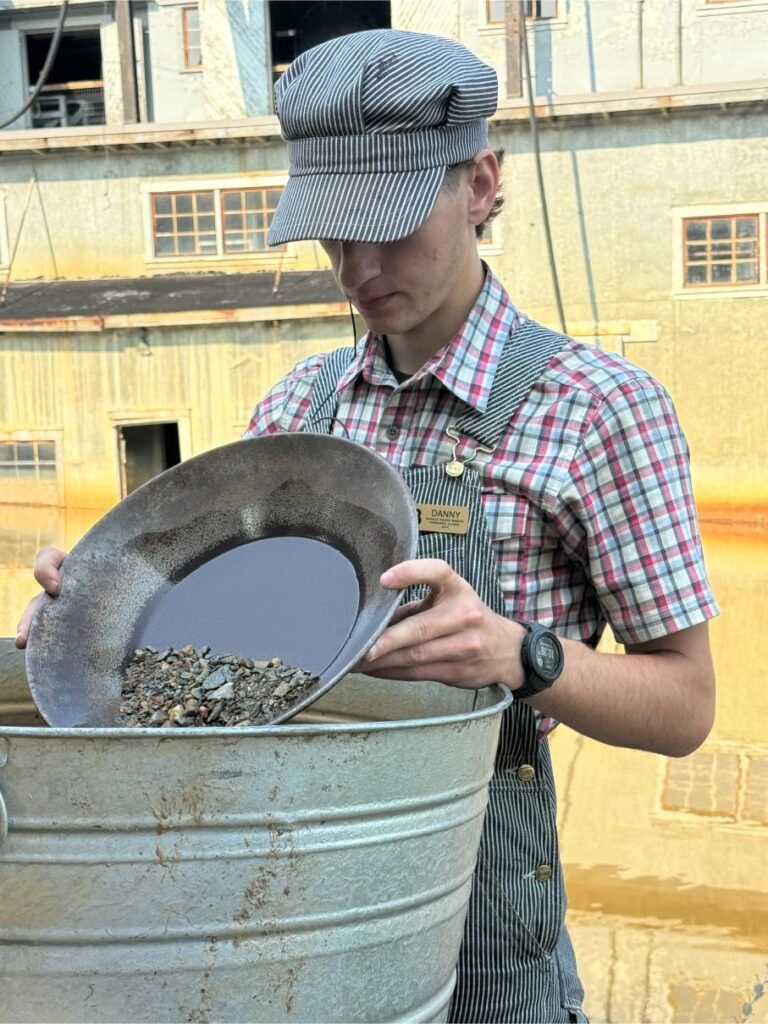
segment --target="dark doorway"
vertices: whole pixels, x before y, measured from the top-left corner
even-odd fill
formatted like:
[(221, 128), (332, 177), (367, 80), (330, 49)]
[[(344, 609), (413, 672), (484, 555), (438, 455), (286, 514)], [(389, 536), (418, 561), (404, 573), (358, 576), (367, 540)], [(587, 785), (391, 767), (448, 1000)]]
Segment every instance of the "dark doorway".
[(358, 31), (391, 27), (390, 0), (271, 0), (269, 8), (273, 77), (277, 77), (298, 54), (326, 40)]
[(117, 427), (121, 482), (121, 498), (125, 496), (150, 479), (181, 461), (178, 426), (177, 422), (166, 422), (134, 425), (121, 425)]
[[(63, 34), (53, 65), (33, 107), (33, 127), (63, 127), (84, 124), (104, 124), (104, 97), (100, 32), (97, 28)], [(50, 48), (52, 34), (26, 34), (27, 63), (30, 89), (36, 85)]]

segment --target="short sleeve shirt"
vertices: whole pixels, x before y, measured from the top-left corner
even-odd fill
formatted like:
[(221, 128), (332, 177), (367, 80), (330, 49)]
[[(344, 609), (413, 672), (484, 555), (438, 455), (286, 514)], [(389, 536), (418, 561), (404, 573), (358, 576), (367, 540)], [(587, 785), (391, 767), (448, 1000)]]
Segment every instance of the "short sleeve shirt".
[[(478, 452), (474, 441), (461, 437), (455, 454), (481, 474), (483, 501), (508, 615), (548, 626), (561, 635), (595, 644), (608, 623), (620, 644), (642, 643), (713, 618), (719, 612), (706, 576), (690, 477), (688, 448), (669, 395), (651, 375), (621, 357), (571, 339), (548, 366), (515, 413), (502, 440), (491, 454)], [(470, 406), (481, 411), (486, 407), (505, 340), (525, 321), (493, 274), (487, 269), (484, 287), (463, 329), (408, 380), (399, 384), (387, 363), (385, 339), (370, 332), (358, 341), (354, 358), (339, 383), (332, 432), (373, 448), (400, 469), (451, 461), (455, 442), (446, 432)], [(245, 436), (302, 429), (315, 377), (325, 357), (321, 354), (302, 361), (271, 389), (255, 410)]]

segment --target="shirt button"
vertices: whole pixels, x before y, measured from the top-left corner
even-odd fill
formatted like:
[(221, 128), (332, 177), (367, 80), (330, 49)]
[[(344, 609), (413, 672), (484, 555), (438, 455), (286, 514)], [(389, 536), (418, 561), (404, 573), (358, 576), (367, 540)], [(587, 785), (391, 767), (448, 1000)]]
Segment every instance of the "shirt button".
[(535, 869), (534, 876), (536, 881), (541, 882), (547, 882), (551, 880), (552, 876), (552, 869), (550, 865), (546, 864), (542, 864)]
[(399, 437), (400, 431), (398, 427), (392, 425), (386, 428), (385, 433), (386, 437), (391, 441), (395, 440)]
[(530, 764), (522, 764), (517, 770), (517, 775), (520, 781), (526, 782), (532, 780), (535, 776), (535, 769)]

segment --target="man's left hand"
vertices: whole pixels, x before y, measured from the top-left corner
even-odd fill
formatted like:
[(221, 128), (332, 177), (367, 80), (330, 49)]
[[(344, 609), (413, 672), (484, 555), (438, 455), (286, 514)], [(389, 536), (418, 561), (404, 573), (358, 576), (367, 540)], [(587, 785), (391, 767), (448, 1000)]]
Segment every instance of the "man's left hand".
[(387, 628), (357, 667), (360, 672), (384, 678), (437, 681), (461, 688), (477, 689), (499, 682), (514, 689), (522, 685), (523, 677), (520, 649), (525, 630), (521, 625), (494, 612), (483, 602), (473, 588), (444, 561), (436, 559), (416, 559), (400, 563), (383, 574), (380, 582), (388, 589), (400, 589), (421, 584), (430, 587), (430, 593), (423, 600), (410, 603), (398, 609)]

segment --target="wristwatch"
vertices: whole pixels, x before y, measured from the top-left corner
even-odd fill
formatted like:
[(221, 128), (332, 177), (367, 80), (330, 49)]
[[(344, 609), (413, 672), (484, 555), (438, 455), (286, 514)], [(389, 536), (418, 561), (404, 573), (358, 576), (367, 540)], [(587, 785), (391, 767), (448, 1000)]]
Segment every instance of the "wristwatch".
[(551, 687), (561, 674), (564, 666), (564, 653), (559, 638), (551, 631), (535, 624), (521, 623), (527, 631), (521, 646), (521, 656), (524, 672), (524, 684), (513, 692), (516, 699), (520, 699), (530, 697)]

